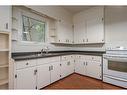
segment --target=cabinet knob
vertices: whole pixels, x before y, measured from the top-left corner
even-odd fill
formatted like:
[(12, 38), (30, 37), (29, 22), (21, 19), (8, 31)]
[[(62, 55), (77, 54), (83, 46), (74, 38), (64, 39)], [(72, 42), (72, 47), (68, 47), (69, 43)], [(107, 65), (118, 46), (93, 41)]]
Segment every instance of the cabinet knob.
[(88, 42), (88, 37), (86, 41)]
[(29, 65), (29, 63), (26, 63), (26, 65)]
[(34, 70), (34, 75), (38, 74), (37, 73), (37, 70)]

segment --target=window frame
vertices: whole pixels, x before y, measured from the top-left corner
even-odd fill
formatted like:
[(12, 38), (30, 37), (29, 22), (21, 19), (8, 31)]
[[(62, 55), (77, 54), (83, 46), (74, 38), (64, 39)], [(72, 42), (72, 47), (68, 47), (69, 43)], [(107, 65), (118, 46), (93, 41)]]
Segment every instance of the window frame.
[[(31, 16), (27, 16), (23, 14), (21, 15), (22, 19), (21, 17), (22, 21), (22, 41), (29, 42), (44, 43), (46, 42), (46, 22), (44, 21), (39, 20), (35, 18), (29, 17)], [(23, 40), (24, 27), (25, 26), (24, 23), (23, 17), (25, 17), (29, 19), (32, 19), (36, 21), (44, 23), (44, 31), (45, 29), (44, 34), (44, 39), (42, 40), (45, 40), (41, 42), (40, 40), (40, 42), (36, 41), (27, 41)]]
[[(19, 9), (19, 15), (18, 13), (19, 23), (19, 30), (20, 28), (18, 35), (20, 35), (18, 39), (18, 41), (19, 41), (21, 45), (41, 45), (47, 43), (48, 39), (47, 41), (48, 37), (48, 28), (49, 30), (48, 25), (48, 19), (37, 14), (36, 13), (21, 9)], [(36, 18), (34, 19), (42, 22), (45, 22), (45, 42), (29, 41), (27, 41), (23, 40), (23, 24), (22, 15), (32, 18)]]

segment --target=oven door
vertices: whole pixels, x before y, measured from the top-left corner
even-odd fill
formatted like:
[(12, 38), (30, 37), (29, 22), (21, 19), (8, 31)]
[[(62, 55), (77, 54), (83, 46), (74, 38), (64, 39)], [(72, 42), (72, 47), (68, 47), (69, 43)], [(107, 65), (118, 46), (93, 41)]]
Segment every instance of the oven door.
[(127, 57), (114, 56), (110, 56), (104, 55), (103, 58), (103, 74), (105, 75), (109, 75), (120, 78), (125, 79), (127, 79)]

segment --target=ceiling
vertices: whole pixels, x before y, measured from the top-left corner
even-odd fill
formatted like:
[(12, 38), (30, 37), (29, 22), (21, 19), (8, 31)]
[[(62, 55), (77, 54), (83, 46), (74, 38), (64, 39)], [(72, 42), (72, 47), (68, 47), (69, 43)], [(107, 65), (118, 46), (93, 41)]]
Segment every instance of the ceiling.
[(75, 14), (83, 10), (86, 10), (94, 6), (62, 6), (62, 7), (70, 12), (70, 13)]

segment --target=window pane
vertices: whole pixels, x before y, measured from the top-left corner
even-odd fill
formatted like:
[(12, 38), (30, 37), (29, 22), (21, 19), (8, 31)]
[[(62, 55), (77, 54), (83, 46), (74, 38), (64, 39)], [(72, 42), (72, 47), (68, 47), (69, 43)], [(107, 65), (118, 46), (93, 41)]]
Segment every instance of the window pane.
[(45, 42), (45, 23), (40, 21), (36, 20), (35, 19), (24, 16), (23, 17), (23, 40), (28, 41), (44, 42)]

